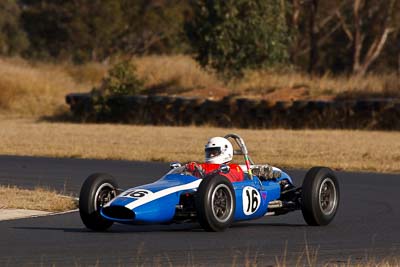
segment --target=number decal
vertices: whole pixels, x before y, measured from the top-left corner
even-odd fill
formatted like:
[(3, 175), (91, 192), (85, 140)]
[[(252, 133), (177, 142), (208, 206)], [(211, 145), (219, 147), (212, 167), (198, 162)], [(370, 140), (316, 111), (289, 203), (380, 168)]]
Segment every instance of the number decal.
[(141, 198), (148, 195), (149, 194), (153, 193), (152, 192), (148, 190), (144, 189), (135, 189), (137, 190), (130, 191), (124, 194), (125, 196), (129, 196), (135, 198)]
[(245, 186), (243, 190), (242, 198), (243, 204), (243, 211), (245, 215), (250, 215), (256, 212), (258, 209), (261, 203), (261, 198), (259, 192), (254, 188), (249, 186)]

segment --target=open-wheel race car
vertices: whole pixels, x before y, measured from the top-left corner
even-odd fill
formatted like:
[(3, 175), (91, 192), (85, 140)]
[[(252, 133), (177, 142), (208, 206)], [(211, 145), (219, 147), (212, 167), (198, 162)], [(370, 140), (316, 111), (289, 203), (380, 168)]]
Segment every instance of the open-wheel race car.
[(266, 216), (282, 215), (295, 210), (301, 210), (304, 218), (308, 225), (316, 226), (329, 224), (333, 219), (338, 209), (340, 195), (338, 181), (333, 171), (326, 167), (313, 167), (307, 172), (301, 187), (295, 187), (290, 176), (280, 169), (267, 165), (256, 165), (249, 157), (247, 149), (242, 138), (235, 134), (224, 136), (240, 149), (234, 150), (234, 155), (243, 155), (245, 164), (240, 165), (246, 178), (241, 181), (230, 182), (224, 175), (231, 171), (229, 165), (221, 164), (218, 169), (206, 174), (199, 168), (195, 169), (201, 174), (196, 176), (179, 163), (171, 163), (169, 172), (155, 182), (125, 190), (119, 189), (117, 183), (113, 177), (107, 174), (94, 174), (88, 177), (84, 182), (81, 189), (79, 201), (79, 208), (81, 219), (87, 228), (97, 231), (105, 231), (115, 222), (126, 224), (159, 224), (197, 222), (207, 231), (223, 231), (234, 222), (257, 219)]

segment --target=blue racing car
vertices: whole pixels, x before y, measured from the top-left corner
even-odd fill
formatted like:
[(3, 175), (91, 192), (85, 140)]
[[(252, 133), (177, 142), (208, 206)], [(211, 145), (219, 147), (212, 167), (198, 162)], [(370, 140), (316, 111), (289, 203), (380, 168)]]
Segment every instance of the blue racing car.
[(223, 175), (230, 172), (230, 165), (222, 164), (216, 170), (206, 174), (202, 173), (199, 167), (200, 177), (195, 176), (179, 163), (171, 163), (171, 170), (157, 181), (152, 183), (128, 189), (124, 191), (118, 188), (117, 183), (113, 177), (107, 174), (94, 174), (88, 177), (82, 185), (79, 201), (79, 209), (81, 218), (86, 227), (95, 231), (105, 231), (115, 222), (126, 224), (156, 224), (198, 222), (206, 231), (223, 231), (234, 222), (256, 219), (268, 215), (274, 216), (281, 215), (300, 209), (308, 225), (327, 225), (332, 221), (338, 209), (340, 195), (338, 181), (333, 171), (325, 167), (313, 167), (307, 172), (301, 187), (295, 187), (289, 175), (277, 168), (267, 165), (257, 165), (249, 158), (247, 149), (242, 138), (234, 133), (224, 136), (240, 149), (234, 150), (234, 155), (243, 155), (245, 164), (239, 166), (243, 169), (246, 178), (241, 181), (232, 182)]

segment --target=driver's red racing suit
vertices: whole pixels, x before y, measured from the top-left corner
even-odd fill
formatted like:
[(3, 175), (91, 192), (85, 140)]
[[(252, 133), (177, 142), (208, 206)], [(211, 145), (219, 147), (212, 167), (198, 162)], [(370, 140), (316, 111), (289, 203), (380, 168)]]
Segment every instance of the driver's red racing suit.
[[(204, 163), (198, 164), (200, 163), (191, 162), (186, 164), (186, 168), (189, 172), (193, 173), (194, 176), (199, 177), (200, 177), (200, 175), (196, 169), (195, 167), (196, 165), (200, 167), (204, 173), (206, 175), (211, 172), (219, 168), (220, 164)], [(230, 171), (226, 174), (222, 173), (219, 174), (223, 176), (224, 176), (230, 180), (232, 182), (243, 181), (244, 179), (244, 173), (240, 166), (236, 164), (226, 164), (230, 167)]]

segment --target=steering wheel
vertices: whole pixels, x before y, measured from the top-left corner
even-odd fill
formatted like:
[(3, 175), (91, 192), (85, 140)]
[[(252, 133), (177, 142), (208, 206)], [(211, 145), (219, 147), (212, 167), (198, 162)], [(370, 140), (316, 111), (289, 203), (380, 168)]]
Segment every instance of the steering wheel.
[(200, 177), (202, 180), (205, 176), (204, 170), (196, 163), (194, 165), (195, 171), (193, 172), (197, 172), (200, 176)]
[(205, 176), (204, 170), (195, 162), (193, 162), (189, 163), (193, 166), (193, 170), (189, 170), (187, 166), (186, 165), (185, 171), (187, 174), (197, 176), (196, 174), (198, 174), (199, 178), (203, 179)]

